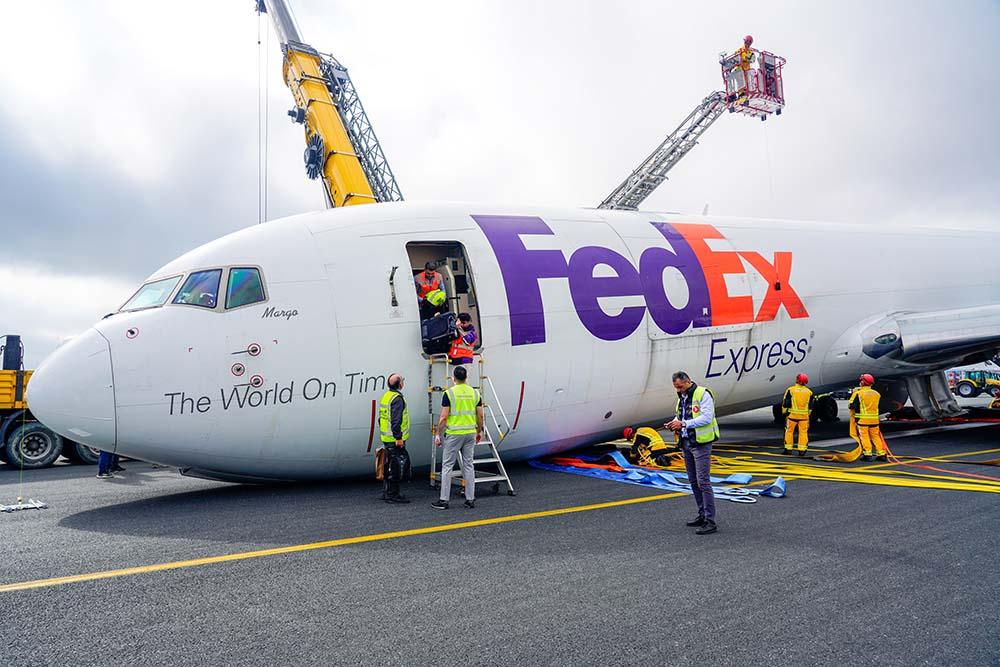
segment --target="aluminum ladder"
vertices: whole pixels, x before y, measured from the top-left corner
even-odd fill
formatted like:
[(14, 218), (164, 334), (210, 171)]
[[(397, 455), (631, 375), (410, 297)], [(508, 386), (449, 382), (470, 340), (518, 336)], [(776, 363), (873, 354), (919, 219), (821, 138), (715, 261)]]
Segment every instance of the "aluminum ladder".
[[(470, 372), (467, 382), (479, 391), (483, 402), (484, 414), (483, 437), (476, 445), (473, 465), (476, 485), (490, 484), (494, 493), (499, 493), (501, 482), (506, 486), (508, 496), (517, 495), (503, 463), (498, 446), (511, 430), (511, 425), (501, 405), (492, 381), (485, 372), (485, 361), (479, 352), (473, 354), (473, 363), (464, 365)], [(451, 385), (449, 358), (447, 354), (428, 355), (428, 409), (432, 434), (431, 453), (430, 488), (438, 488), (441, 482), (443, 448), (433, 444), (433, 436), (437, 434), (437, 422), (440, 416), (440, 397)], [(463, 458), (460, 451), (457, 458), (458, 467), (451, 476), (452, 484), (463, 487), (466, 482), (462, 473)], [(478, 377), (473, 377), (473, 370), (478, 371)]]
[(603, 209), (635, 210), (653, 191), (667, 179), (667, 173), (689, 152), (697, 145), (698, 140), (721, 115), (726, 109), (726, 95), (722, 92), (713, 92), (703, 100), (684, 120), (612, 193), (599, 204), (598, 208)]

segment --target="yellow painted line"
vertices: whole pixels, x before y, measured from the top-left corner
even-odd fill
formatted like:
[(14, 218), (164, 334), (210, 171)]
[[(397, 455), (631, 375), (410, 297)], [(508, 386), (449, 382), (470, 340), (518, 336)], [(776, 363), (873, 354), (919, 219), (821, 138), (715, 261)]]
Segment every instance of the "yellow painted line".
[(638, 504), (668, 499), (688, 495), (676, 492), (627, 499), (477, 520), (337, 539), (261, 550), (243, 552), (119, 569), (0, 585), (0, 593), (24, 590), (171, 570), (306, 551), (344, 546), (500, 524)]

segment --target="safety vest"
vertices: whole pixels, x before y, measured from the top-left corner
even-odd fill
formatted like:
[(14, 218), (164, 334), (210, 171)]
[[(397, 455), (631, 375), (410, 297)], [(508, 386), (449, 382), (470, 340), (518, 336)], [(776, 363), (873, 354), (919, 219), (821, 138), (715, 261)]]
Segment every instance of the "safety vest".
[(441, 284), (441, 275), (436, 272), (431, 272), (432, 279), (427, 281), (426, 272), (423, 271), (416, 275), (415, 281), (418, 286), (418, 294), (420, 298), (425, 298), (427, 294), (433, 290), (439, 289)]
[(809, 403), (813, 393), (809, 388), (803, 385), (796, 384), (789, 387), (785, 393), (791, 395), (791, 405), (788, 409), (788, 418), (792, 420), (802, 420), (809, 419), (810, 415)]
[[(393, 435), (391, 427), (391, 403), (398, 398), (402, 400), (402, 396), (398, 391), (390, 390), (384, 393), (381, 398), (379, 404), (379, 424), (381, 441), (385, 443), (395, 442), (396, 438)], [(404, 405), (401, 427), (403, 442), (407, 441), (409, 437), (410, 419), (409, 420), (408, 408)]]
[[(708, 443), (712, 442), (720, 437), (720, 432), (717, 420), (716, 420), (713, 414), (713, 419), (709, 424), (695, 428), (696, 442), (700, 444)], [(714, 400), (714, 394), (709, 390), (702, 386), (697, 386), (692, 397), (692, 418), (699, 417), (701, 410), (701, 400), (707, 390)], [(683, 416), (681, 413), (681, 402), (679, 396), (675, 408), (675, 413), (678, 419), (683, 420)]]
[(749, 71), (751, 63), (754, 61), (755, 56), (753, 50), (744, 46), (739, 48), (740, 64), (742, 71)]
[(474, 355), (474, 345), (466, 342), (464, 338), (464, 334), (460, 329), (460, 335), (453, 341), (448, 353), (450, 358), (455, 359), (472, 358)]
[(477, 406), (480, 401), (479, 391), (465, 383), (453, 385), (445, 392), (449, 399), (449, 415), (447, 419), (445, 433), (449, 435), (457, 435), (474, 434), (477, 430)]
[(434, 306), (441, 306), (446, 300), (446, 295), (444, 291), (440, 289), (434, 289), (426, 293), (425, 298), (427, 302)]
[(879, 411), (880, 393), (869, 387), (862, 387), (857, 390), (856, 394), (859, 404), (859, 409), (855, 412), (855, 417), (859, 425), (875, 425), (879, 424)]

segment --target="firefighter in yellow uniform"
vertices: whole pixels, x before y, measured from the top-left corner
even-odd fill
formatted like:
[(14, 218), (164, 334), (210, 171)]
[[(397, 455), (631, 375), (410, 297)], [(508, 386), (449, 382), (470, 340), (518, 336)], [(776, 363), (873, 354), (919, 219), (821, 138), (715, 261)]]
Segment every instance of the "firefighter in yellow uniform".
[(755, 54), (752, 48), (753, 39), (751, 35), (746, 35), (744, 39), (744, 45), (737, 50), (737, 54), (739, 58), (739, 67), (742, 72), (741, 88), (738, 92), (737, 104), (745, 103), (750, 92), (749, 87), (750, 71), (752, 63), (755, 61)]
[(862, 450), (862, 459), (866, 461), (872, 461), (873, 449), (877, 459), (881, 461), (887, 460), (886, 445), (879, 426), (879, 411), (880, 393), (873, 389), (874, 379), (871, 374), (862, 374), (860, 378), (860, 385), (852, 394), (849, 405), (852, 418), (852, 424), (856, 423), (857, 434)]
[(783, 411), (786, 416), (786, 424), (784, 440), (784, 454), (792, 455), (795, 432), (798, 428), (798, 456), (804, 457), (808, 447), (808, 435), (811, 413), (815, 404), (815, 397), (811, 389), (807, 385), (809, 380), (807, 374), (801, 373), (797, 375), (795, 384), (786, 389), (782, 403)]
[(676, 450), (665, 443), (659, 433), (654, 429), (647, 427), (641, 427), (637, 429), (625, 427), (623, 434), (624, 439), (633, 444), (628, 453), (629, 460), (641, 466), (655, 466), (668, 467), (670, 463), (669, 453)]

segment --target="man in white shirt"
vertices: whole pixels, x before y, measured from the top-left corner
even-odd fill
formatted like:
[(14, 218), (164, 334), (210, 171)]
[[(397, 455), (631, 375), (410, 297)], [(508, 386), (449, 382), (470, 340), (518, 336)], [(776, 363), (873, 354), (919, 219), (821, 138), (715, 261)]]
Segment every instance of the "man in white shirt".
[(714, 413), (714, 399), (711, 391), (694, 383), (684, 371), (673, 373), (672, 379), (678, 398), (674, 419), (664, 425), (677, 435), (684, 457), (687, 474), (699, 512), (698, 517), (685, 525), (697, 528), (696, 534), (701, 535), (717, 532), (715, 501), (710, 477), (711, 455), (711, 444), (719, 438), (719, 428)]

